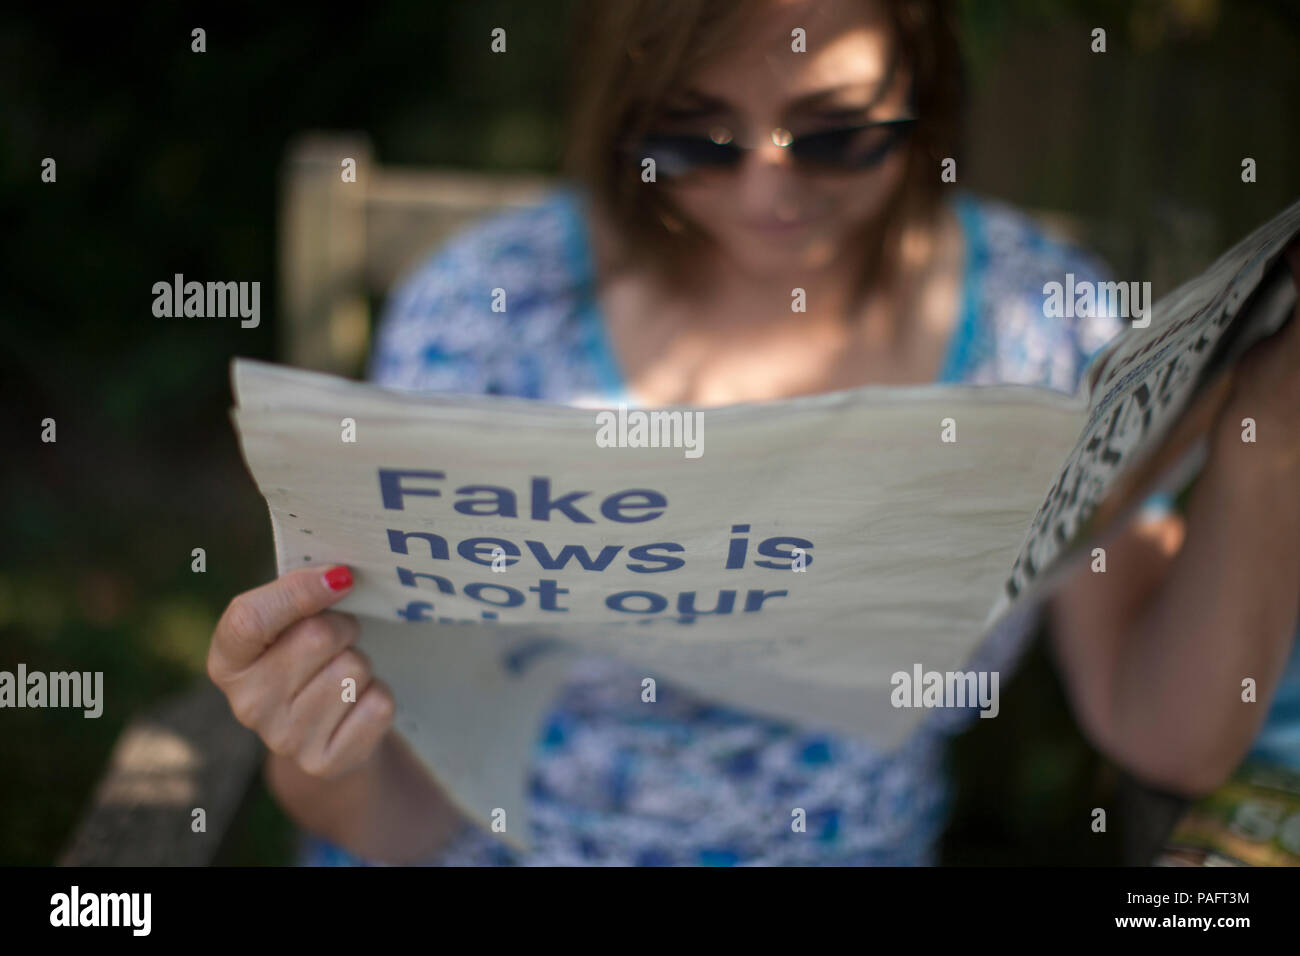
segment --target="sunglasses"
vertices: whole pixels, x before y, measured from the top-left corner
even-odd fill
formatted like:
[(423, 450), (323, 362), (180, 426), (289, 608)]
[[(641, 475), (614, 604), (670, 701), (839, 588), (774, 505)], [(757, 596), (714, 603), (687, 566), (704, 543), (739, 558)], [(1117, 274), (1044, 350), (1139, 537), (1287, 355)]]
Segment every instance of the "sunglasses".
[[(773, 139), (790, 151), (799, 169), (810, 173), (863, 171), (878, 165), (904, 140), (918, 119), (914, 115), (887, 120), (823, 130), (793, 138), (784, 132), (784, 143), (777, 141), (778, 131), (773, 131)], [(744, 155), (756, 147), (743, 147), (733, 143), (729, 129), (718, 128), (711, 134), (682, 134), (650, 133), (624, 151), (638, 162), (650, 157), (655, 160), (656, 174), (669, 178), (680, 178), (704, 170), (731, 171), (738, 167)]]

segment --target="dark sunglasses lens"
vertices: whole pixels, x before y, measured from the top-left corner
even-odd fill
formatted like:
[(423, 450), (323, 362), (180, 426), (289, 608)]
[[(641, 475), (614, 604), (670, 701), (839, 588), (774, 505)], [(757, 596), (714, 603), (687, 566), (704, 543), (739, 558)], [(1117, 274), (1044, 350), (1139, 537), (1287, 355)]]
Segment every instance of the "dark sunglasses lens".
[(676, 136), (661, 136), (649, 136), (643, 141), (639, 156), (654, 158), (657, 173), (666, 177), (679, 177), (700, 169), (724, 169), (734, 166), (738, 153), (734, 146), (727, 144), (718, 144), (706, 137)]
[(829, 169), (854, 170), (869, 168), (878, 164), (903, 140), (911, 124), (904, 122), (883, 125), (825, 131), (796, 139), (791, 147), (799, 161)]

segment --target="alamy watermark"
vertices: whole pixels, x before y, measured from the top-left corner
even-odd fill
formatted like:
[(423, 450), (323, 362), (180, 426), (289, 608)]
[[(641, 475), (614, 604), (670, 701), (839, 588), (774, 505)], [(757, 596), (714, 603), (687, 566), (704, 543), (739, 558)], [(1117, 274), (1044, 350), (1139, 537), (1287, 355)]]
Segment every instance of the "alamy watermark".
[(685, 449), (685, 458), (699, 458), (703, 453), (703, 412), (629, 410), (625, 404), (620, 404), (617, 411), (603, 410), (596, 413), (596, 445), (603, 448), (616, 447), (645, 448), (673, 447)]
[(16, 673), (0, 669), (0, 708), (82, 708), (84, 718), (99, 718), (103, 709), (103, 672), (54, 672), (28, 671), (25, 664), (19, 662)]
[(925, 707), (966, 708), (979, 706), (981, 719), (996, 717), (999, 712), (999, 673), (995, 671), (939, 672), (935, 671), (923, 671), (922, 664), (913, 664), (912, 672), (898, 671), (891, 676), (891, 704), (896, 708)]
[(1049, 281), (1043, 285), (1045, 318), (1094, 317), (1100, 315), (1111, 315), (1132, 320), (1133, 328), (1149, 327), (1152, 302), (1151, 282), (1095, 282), (1088, 280), (1076, 280), (1073, 273), (1066, 273), (1065, 282)]
[(183, 274), (174, 274), (173, 282), (159, 281), (153, 285), (152, 292), (155, 297), (152, 309), (155, 318), (192, 317), (211, 318), (240, 317), (242, 328), (256, 328), (260, 323), (260, 281), (199, 282), (195, 281), (184, 282)]
[(119, 927), (131, 929), (134, 936), (148, 936), (151, 931), (151, 892), (98, 893), (81, 891), (78, 885), (73, 884), (68, 893), (56, 893), (51, 896), (50, 925), (54, 927)]

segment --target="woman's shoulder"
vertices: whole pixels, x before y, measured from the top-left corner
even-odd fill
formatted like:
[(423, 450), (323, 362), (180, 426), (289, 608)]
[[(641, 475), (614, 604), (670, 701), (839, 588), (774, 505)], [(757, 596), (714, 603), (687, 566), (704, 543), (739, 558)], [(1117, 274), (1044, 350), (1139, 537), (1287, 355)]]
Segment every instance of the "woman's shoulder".
[(962, 193), (953, 203), (967, 240), (966, 289), (972, 329), (968, 380), (984, 383), (998, 382), (1043, 385), (1072, 393), (1090, 357), (1126, 326), (1122, 317), (1104, 309), (1091, 314), (1058, 315), (1050, 306), (1052, 283), (1107, 282), (1111, 271), (1102, 258), (1058, 233), (1041, 219), (998, 199)]
[(578, 318), (586, 306), (589, 263), (579, 230), (580, 197), (575, 187), (561, 184), (530, 204), (497, 211), (455, 233), (399, 281), (387, 300), (378, 326), (369, 375), (378, 383), (400, 388), (548, 397), (548, 364), (566, 365), (565, 354), (580, 345)]
[(1062, 268), (1074, 269), (1092, 276), (1104, 276), (1109, 270), (1102, 258), (1064, 235), (1040, 213), (1032, 213), (997, 198), (962, 192), (954, 200), (955, 207), (964, 224), (978, 234), (980, 253), (987, 268), (1019, 274), (1028, 285), (1038, 284), (1037, 279), (1054, 277)]

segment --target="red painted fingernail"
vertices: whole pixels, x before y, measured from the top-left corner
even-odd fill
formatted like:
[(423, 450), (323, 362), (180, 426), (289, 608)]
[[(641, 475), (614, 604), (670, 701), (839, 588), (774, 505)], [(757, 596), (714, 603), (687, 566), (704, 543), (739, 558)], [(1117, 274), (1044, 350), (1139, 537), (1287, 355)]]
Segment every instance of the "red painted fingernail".
[(333, 591), (342, 591), (352, 586), (353, 580), (349, 567), (344, 566), (337, 566), (324, 574), (323, 579), (328, 588)]

